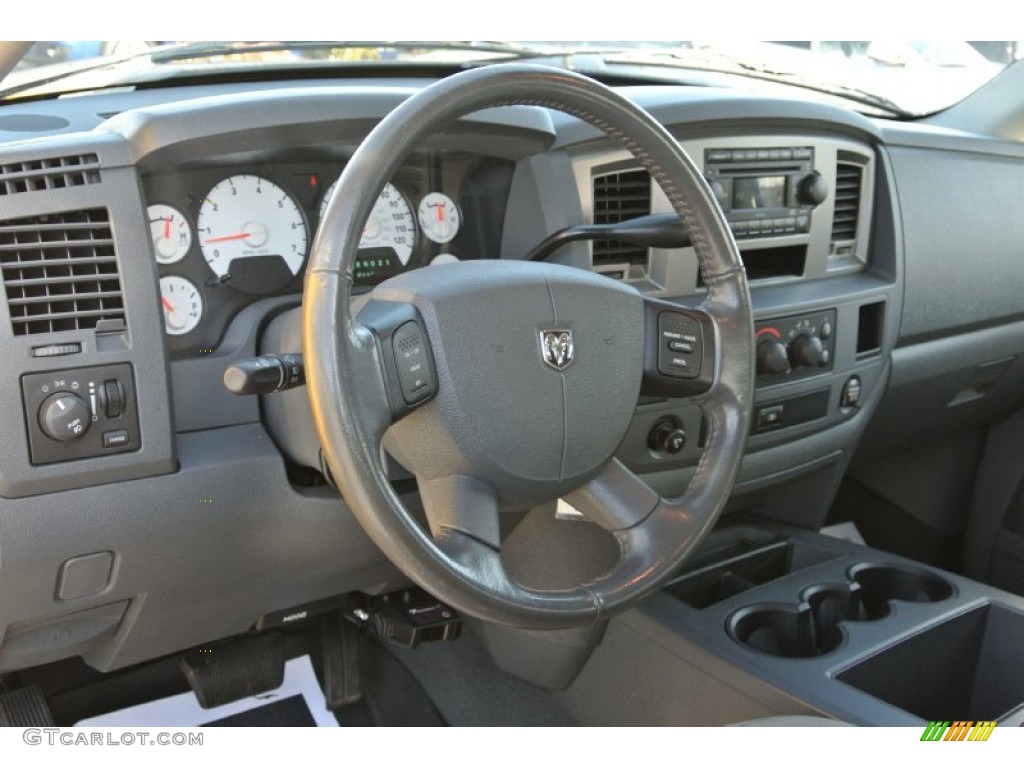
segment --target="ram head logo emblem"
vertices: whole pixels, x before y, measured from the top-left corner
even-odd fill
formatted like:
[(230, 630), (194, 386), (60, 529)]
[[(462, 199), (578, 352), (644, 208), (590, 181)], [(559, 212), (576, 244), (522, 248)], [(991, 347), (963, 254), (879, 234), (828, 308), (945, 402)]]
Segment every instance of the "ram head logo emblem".
[(542, 356), (545, 363), (557, 370), (564, 370), (572, 363), (574, 356), (574, 344), (571, 330), (543, 330), (539, 332)]

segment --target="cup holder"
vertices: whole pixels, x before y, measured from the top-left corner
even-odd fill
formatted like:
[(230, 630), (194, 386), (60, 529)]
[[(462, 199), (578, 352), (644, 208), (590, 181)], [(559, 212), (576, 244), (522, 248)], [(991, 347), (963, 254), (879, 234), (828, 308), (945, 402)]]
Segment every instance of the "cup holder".
[(890, 602), (894, 600), (919, 603), (928, 603), (937, 602), (947, 599), (953, 595), (953, 588), (951, 584), (938, 576), (927, 572), (898, 567), (869, 564), (861, 564), (851, 569), (850, 574), (853, 584), (857, 585), (866, 619), (873, 620), (885, 617), (891, 610)]
[(815, 585), (803, 590), (799, 604), (793, 605), (776, 603), (747, 606), (732, 614), (727, 623), (729, 634), (739, 643), (759, 653), (789, 658), (811, 658), (831, 652), (844, 642), (843, 622), (876, 621), (889, 615), (892, 601), (939, 602), (953, 595), (953, 586), (934, 574), (898, 567), (866, 563), (855, 566), (849, 573), (850, 583)]
[(792, 658), (809, 658), (831, 652), (843, 642), (843, 632), (839, 625), (858, 611), (858, 605), (853, 593), (846, 585), (818, 588), (797, 606), (781, 604), (765, 604), (747, 607), (733, 614), (728, 624), (730, 633), (735, 640), (751, 649), (764, 654)]

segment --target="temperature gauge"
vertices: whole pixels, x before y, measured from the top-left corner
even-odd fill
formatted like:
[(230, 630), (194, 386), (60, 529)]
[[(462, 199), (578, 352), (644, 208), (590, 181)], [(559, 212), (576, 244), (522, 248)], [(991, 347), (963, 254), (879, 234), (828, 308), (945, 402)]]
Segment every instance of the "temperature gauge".
[(189, 333), (198, 325), (203, 313), (203, 299), (195, 285), (185, 278), (178, 276), (165, 276), (160, 278), (160, 298), (164, 314), (166, 332), (170, 335), (177, 336)]
[(459, 210), (455, 203), (450, 197), (438, 192), (430, 192), (421, 201), (418, 208), (418, 219), (423, 232), (429, 239), (437, 243), (448, 243), (457, 235), (461, 222)]
[(179, 261), (186, 256), (192, 244), (192, 231), (187, 219), (177, 208), (164, 204), (154, 204), (147, 208), (156, 261), (161, 264), (171, 264)]

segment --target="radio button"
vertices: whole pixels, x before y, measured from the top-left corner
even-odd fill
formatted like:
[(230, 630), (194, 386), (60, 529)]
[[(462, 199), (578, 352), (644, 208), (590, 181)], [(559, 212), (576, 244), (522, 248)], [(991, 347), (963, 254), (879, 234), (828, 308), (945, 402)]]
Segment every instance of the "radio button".
[(798, 231), (805, 232), (809, 231), (809, 223), (810, 217), (807, 215), (801, 215), (796, 218), (796, 226)]
[(732, 159), (732, 154), (731, 150), (707, 150), (706, 155), (706, 162), (730, 162)]
[(793, 158), (797, 160), (811, 159), (812, 155), (812, 149), (805, 147), (803, 148), (793, 148)]
[(781, 160), (793, 160), (793, 150), (789, 148), (779, 150)]

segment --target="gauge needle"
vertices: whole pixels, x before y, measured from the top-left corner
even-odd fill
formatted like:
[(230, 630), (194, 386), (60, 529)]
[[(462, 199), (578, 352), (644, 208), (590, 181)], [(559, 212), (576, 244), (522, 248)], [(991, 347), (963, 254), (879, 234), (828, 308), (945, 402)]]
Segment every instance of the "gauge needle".
[(165, 220), (164, 235), (165, 239), (170, 239), (171, 222), (171, 218), (167, 217)]
[(244, 239), (251, 237), (251, 233), (244, 232), (236, 234), (206, 239), (205, 244)]
[(443, 206), (440, 205), (436, 206), (437, 216), (438, 221), (444, 221), (444, 217)]
[(161, 295), (161, 301), (164, 307), (167, 311), (172, 313), (175, 312), (175, 308), (171, 302), (165, 297)]

